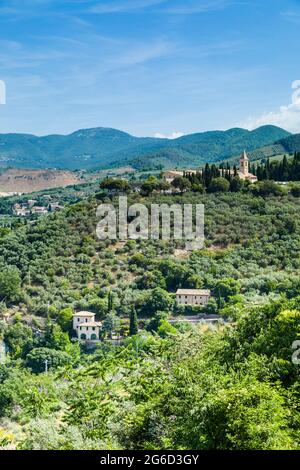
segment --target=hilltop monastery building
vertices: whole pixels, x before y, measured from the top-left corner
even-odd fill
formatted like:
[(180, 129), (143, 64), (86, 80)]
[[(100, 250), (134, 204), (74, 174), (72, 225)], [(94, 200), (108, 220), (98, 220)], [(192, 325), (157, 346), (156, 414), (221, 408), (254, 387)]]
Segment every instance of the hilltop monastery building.
[[(240, 159), (240, 166), (238, 171), (238, 175), (240, 179), (245, 180), (247, 180), (253, 183), (257, 181), (257, 177), (249, 172), (249, 159), (247, 155), (246, 151), (244, 151), (241, 156)], [(165, 171), (163, 174), (163, 178), (166, 182), (171, 183), (175, 178), (180, 177), (184, 175), (184, 171), (176, 170), (168, 170), (170, 171)], [(193, 170), (187, 169), (189, 170), (185, 170), (185, 173), (197, 173), (198, 170)]]

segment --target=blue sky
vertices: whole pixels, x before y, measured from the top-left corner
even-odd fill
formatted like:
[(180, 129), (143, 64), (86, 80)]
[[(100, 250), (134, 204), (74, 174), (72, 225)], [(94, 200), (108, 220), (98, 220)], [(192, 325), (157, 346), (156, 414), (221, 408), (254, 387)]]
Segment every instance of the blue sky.
[(169, 136), (214, 129), (224, 129), (236, 126), (253, 128), (266, 123), (278, 124), (295, 132), (300, 132), (300, 74), (299, 50), (300, 0), (78, 0), (0, 0), (0, 79), (5, 81), (7, 89), (7, 105), (0, 105), (0, 132), (26, 132), (41, 135), (52, 133), (68, 133), (77, 129), (102, 126), (119, 128), (135, 135), (162, 135)]

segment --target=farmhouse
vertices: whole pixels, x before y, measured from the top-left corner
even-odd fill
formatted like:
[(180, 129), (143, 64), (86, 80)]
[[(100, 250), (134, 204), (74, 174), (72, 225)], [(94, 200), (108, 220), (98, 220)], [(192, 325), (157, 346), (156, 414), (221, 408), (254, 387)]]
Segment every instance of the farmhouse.
[(33, 206), (31, 210), (32, 214), (43, 215), (43, 214), (47, 214), (48, 212), (47, 208), (43, 206)]
[(162, 178), (165, 182), (170, 183), (176, 178), (185, 176), (183, 175), (186, 174), (195, 174), (200, 170), (190, 169), (186, 169), (181, 171), (177, 170), (169, 170), (162, 173)]
[(16, 216), (21, 217), (25, 217), (29, 215), (30, 215), (30, 210), (29, 210), (27, 205), (25, 204), (14, 204), (13, 207), (13, 212)]
[(73, 328), (76, 332), (79, 339), (85, 341), (100, 341), (100, 332), (102, 328), (102, 322), (95, 322), (95, 314), (91, 312), (83, 311), (73, 314)]
[(184, 175), (184, 171), (170, 170), (162, 173), (162, 177), (164, 181), (168, 183), (172, 183), (173, 180), (178, 177), (182, 177)]
[(61, 205), (57, 202), (54, 202), (49, 204), (49, 208), (50, 212), (54, 212), (62, 210), (65, 207)]
[(211, 296), (211, 294), (210, 290), (194, 289), (178, 289), (176, 293), (176, 299), (178, 304), (181, 305), (206, 305), (208, 302)]

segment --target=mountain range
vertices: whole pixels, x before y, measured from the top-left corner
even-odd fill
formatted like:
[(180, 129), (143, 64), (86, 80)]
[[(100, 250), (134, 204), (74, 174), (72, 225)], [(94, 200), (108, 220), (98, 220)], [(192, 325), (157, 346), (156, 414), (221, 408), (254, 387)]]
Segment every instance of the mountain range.
[(271, 154), (289, 152), (300, 150), (300, 135), (294, 135), (276, 126), (266, 125), (251, 131), (240, 128), (235, 128), (225, 131), (212, 131), (187, 135), (173, 140), (147, 137), (136, 137), (116, 129), (104, 128), (83, 129), (68, 135), (52, 135), (41, 137), (28, 134), (0, 134), (0, 167), (7, 167), (41, 169), (46, 168), (52, 168), (72, 170), (81, 169), (91, 170), (114, 167), (129, 166), (138, 169), (149, 169), (161, 167), (169, 168), (174, 167), (199, 166), (207, 162), (218, 162), (236, 156), (245, 149), (251, 153), (257, 152), (258, 158)]

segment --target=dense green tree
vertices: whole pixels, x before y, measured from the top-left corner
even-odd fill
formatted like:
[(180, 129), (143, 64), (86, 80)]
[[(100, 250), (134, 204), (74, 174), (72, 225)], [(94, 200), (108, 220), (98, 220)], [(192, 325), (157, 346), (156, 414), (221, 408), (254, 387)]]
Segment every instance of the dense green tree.
[(147, 326), (147, 330), (153, 332), (157, 332), (159, 327), (161, 324), (161, 322), (167, 320), (169, 316), (169, 313), (167, 312), (157, 311)]
[(237, 176), (235, 176), (235, 177), (231, 179), (230, 184), (230, 191), (234, 192), (238, 192), (241, 191), (244, 186), (244, 182)]
[(112, 338), (112, 336), (115, 332), (115, 334), (119, 334), (121, 326), (120, 319), (114, 312), (110, 312), (105, 318), (103, 322), (102, 329), (104, 334), (109, 336), (109, 338)]
[(169, 311), (173, 305), (173, 301), (171, 297), (168, 292), (160, 288), (155, 288), (147, 294), (144, 305), (142, 305), (141, 312), (144, 315), (151, 317), (157, 312), (162, 311)]
[(137, 334), (138, 332), (138, 320), (137, 313), (135, 309), (132, 309), (130, 313), (130, 327), (129, 332), (130, 336), (133, 336)]
[(71, 331), (72, 327), (73, 313), (74, 313), (72, 309), (69, 307), (64, 309), (63, 309), (59, 312), (58, 317), (58, 323), (62, 329), (62, 330), (66, 332)]
[(237, 280), (230, 278), (225, 278), (217, 282), (214, 288), (214, 292), (218, 301), (218, 304), (220, 308), (222, 304), (222, 300), (226, 301), (228, 300), (230, 296), (234, 296), (240, 292), (240, 284)]
[(230, 184), (227, 179), (226, 179), (222, 177), (217, 177), (219, 178), (213, 178), (208, 188), (209, 192), (225, 192), (229, 191), (230, 188)]
[(159, 182), (157, 178), (153, 176), (151, 176), (142, 184), (141, 188), (142, 192), (144, 195), (148, 195), (152, 193), (154, 190), (159, 189)]
[(191, 189), (191, 183), (188, 178), (184, 177), (177, 177), (172, 181), (172, 185), (176, 188), (179, 189), (181, 193), (190, 189)]
[(112, 190), (119, 191), (127, 191), (131, 188), (127, 180), (120, 178), (106, 178), (101, 182), (100, 187), (102, 189)]
[(300, 197), (300, 185), (298, 185), (294, 184), (291, 188), (291, 194), (295, 197)]
[(108, 295), (108, 299), (107, 310), (108, 314), (112, 313), (114, 309), (113, 295), (111, 291), (110, 291)]
[(13, 359), (24, 358), (33, 346), (34, 342), (33, 332), (31, 328), (25, 325), (19, 321), (14, 324), (9, 326), (5, 331), (4, 340), (8, 348), (9, 353)]
[(70, 341), (68, 333), (63, 331), (59, 324), (55, 324), (51, 321), (48, 321), (46, 326), (44, 338), (44, 344), (46, 348), (51, 349), (55, 349), (65, 351), (67, 351), (70, 345)]
[(277, 184), (273, 181), (269, 180), (264, 180), (266, 181), (261, 181), (257, 183), (251, 188), (254, 194), (265, 196), (275, 195), (277, 196), (284, 195), (287, 193), (287, 189), (284, 187)]
[(167, 338), (169, 336), (178, 334), (177, 333), (177, 331), (175, 327), (170, 324), (167, 320), (165, 320), (161, 319), (157, 331), (158, 335), (163, 338)]
[(37, 373), (45, 371), (51, 369), (66, 365), (71, 363), (71, 358), (66, 352), (60, 351), (55, 350), (47, 348), (34, 348), (29, 353), (26, 358), (26, 365), (31, 368), (33, 372)]
[(202, 193), (204, 192), (204, 188), (202, 184), (200, 183), (193, 183), (191, 187), (191, 190), (194, 192), (203, 194)]
[(160, 271), (158, 270), (152, 270), (154, 271), (147, 272), (142, 275), (137, 281), (137, 287), (140, 289), (153, 289), (157, 287), (162, 287), (160, 288), (166, 289), (166, 281), (164, 277)]
[(294, 157), (288, 159), (286, 155), (280, 160), (275, 160), (270, 162), (270, 160), (263, 161), (259, 164), (254, 166), (253, 172), (256, 174), (259, 180), (291, 181), (298, 181), (300, 177), (300, 152), (295, 152)]
[(21, 280), (19, 270), (15, 267), (6, 267), (5, 269), (1, 270), (0, 275), (0, 300), (3, 300), (9, 303), (14, 300), (15, 300), (19, 297), (20, 293)]

